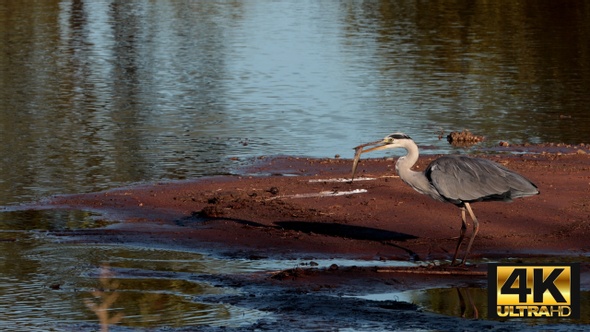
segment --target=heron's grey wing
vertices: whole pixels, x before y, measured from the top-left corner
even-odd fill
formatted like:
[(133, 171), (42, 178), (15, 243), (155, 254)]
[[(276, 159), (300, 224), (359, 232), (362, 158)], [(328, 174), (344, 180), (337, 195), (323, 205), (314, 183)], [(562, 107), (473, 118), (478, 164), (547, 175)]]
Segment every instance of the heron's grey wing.
[(486, 200), (509, 200), (513, 198), (539, 194), (536, 186), (522, 176), (492, 161), (464, 156), (445, 156), (435, 160), (427, 167), (425, 174), (431, 183), (443, 197), (456, 204), (473, 201)]

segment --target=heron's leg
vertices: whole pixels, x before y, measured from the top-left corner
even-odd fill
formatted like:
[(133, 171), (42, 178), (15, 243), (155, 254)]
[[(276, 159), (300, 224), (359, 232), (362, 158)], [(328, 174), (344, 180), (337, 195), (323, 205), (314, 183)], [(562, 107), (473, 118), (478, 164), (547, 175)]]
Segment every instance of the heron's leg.
[(471, 248), (479, 229), (479, 225), (478, 221), (473, 212), (473, 211), (470, 206), (469, 203), (464, 203), (473, 221), (473, 234), (470, 239), (468, 246), (462, 261), (461, 265), (465, 265), (467, 256), (469, 253)]
[(478, 309), (473, 300), (471, 296), (470, 291), (469, 289), (466, 289), (467, 296), (470, 304), (472, 307), (474, 312), (473, 317), (474, 319), (478, 319), (479, 317), (479, 313)]
[(464, 207), (461, 207), (461, 212), (462, 224), (458, 241), (454, 255), (452, 260), (451, 265), (454, 265), (458, 254), (458, 251), (463, 240), (466, 230), (466, 211)]

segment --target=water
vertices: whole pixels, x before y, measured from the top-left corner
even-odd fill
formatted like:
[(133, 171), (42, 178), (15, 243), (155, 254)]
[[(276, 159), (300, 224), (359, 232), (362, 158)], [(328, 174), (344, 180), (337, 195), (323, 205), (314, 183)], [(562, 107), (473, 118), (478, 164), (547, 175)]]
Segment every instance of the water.
[[(73, 221), (83, 219), (80, 211), (29, 211), (1, 214), (3, 228), (0, 234), (0, 248), (3, 254), (0, 278), (0, 329), (18, 331), (59, 329), (60, 324), (91, 323), (98, 321), (97, 316), (85, 305), (89, 301), (100, 305), (109, 294), (117, 294), (117, 300), (108, 307), (111, 317), (120, 312), (123, 316), (122, 326), (139, 327), (214, 325), (238, 326), (244, 323), (251, 323), (268, 315), (262, 312), (222, 304), (199, 301), (194, 298), (218, 295), (238, 290), (218, 287), (194, 277), (203, 274), (242, 273), (260, 270), (255, 262), (222, 260), (194, 253), (140, 247), (66, 242), (49, 236), (46, 230), (53, 229), (68, 230), (63, 221)], [(34, 227), (5, 227), (10, 221), (26, 225), (32, 213), (40, 218)], [(92, 293), (98, 289), (106, 289), (103, 297)], [(101, 227), (94, 223), (91, 227)]]
[[(119, 244), (89, 243), (67, 236), (68, 230), (101, 228), (109, 224), (98, 215), (82, 211), (51, 210), (43, 211), (28, 210), (0, 213), (0, 330), (23, 331), (44, 331), (68, 329), (78, 330), (82, 324), (95, 324), (100, 320), (87, 306), (88, 301), (100, 305), (109, 296), (116, 293), (117, 299), (108, 308), (109, 316), (122, 315), (119, 326), (134, 328), (159, 328), (195, 326), (199, 325), (237, 327), (246, 324), (253, 324), (260, 319), (274, 319), (267, 312), (220, 303), (219, 296), (242, 293), (240, 286), (231, 284), (231, 276), (262, 273), (268, 276), (270, 272), (311, 265), (309, 260), (290, 260), (268, 259), (255, 260), (223, 258), (197, 252), (176, 250), (160, 246), (156, 243), (151, 247), (123, 243)], [(413, 262), (363, 261), (343, 259), (319, 259), (313, 261), (313, 267), (326, 268), (333, 264), (341, 266), (414, 266)], [(95, 290), (105, 290), (95, 295)]]
[(61, 1), (39, 2), (26, 0), (0, 3), (0, 25), (4, 38), (0, 46), (1, 89), (0, 122), (0, 204), (12, 204), (52, 194), (99, 190), (131, 182), (186, 178), (227, 173), (253, 156), (282, 154), (321, 157), (353, 157), (352, 147), (398, 130), (408, 133), (430, 153), (448, 152), (454, 149), (437, 135), (467, 129), (488, 139), (485, 144), (495, 145), (500, 139), (512, 142), (587, 142), (590, 135), (590, 43), (590, 5), (579, 0), (561, 4), (549, 2), (483, 3), (402, 1), (386, 2), (249, 1), (236, 3), (223, 1)]
[[(441, 288), (433, 288), (387, 293), (369, 294), (355, 297), (376, 301), (383, 301), (390, 300), (407, 302), (415, 304), (427, 311), (449, 316), (460, 317), (471, 319), (488, 319), (488, 304), (487, 289), (478, 287), (445, 287)], [(590, 292), (586, 291), (581, 291), (580, 298), (580, 310), (582, 314), (579, 319), (561, 318), (557, 319), (553, 318), (516, 318), (511, 318), (512, 321), (517, 320), (533, 325), (554, 324), (562, 323), (581, 324), (590, 324), (590, 316), (585, 314), (590, 308)], [(507, 319), (495, 319), (505, 321)]]
[[(505, 140), (514, 143), (587, 142), (590, 135), (590, 5), (586, 2), (521, 1), (517, 2), (343, 1), (163, 1), (69, 0), (41, 1), (25, 0), (0, 2), (0, 142), (0, 206), (31, 201), (54, 194), (98, 191), (131, 183), (225, 174), (256, 157), (282, 154), (316, 157), (353, 157), (352, 147), (398, 130), (410, 134), (427, 153), (459, 152), (437, 136), (465, 129), (486, 137), (483, 147)], [(111, 262), (132, 302), (140, 302), (138, 289), (161, 299), (165, 307), (179, 306), (189, 311), (208, 313), (230, 312), (223, 317), (240, 317), (240, 308), (211, 307), (185, 298), (209, 290), (180, 275), (162, 282), (153, 278), (145, 282), (127, 273), (129, 266), (159, 272), (160, 262), (136, 260), (141, 255), (133, 248), (96, 248), (84, 251), (46, 237), (46, 231), (106, 226), (99, 216), (79, 211), (12, 215), (4, 213), (0, 219), (1, 286), (22, 295), (20, 314), (12, 322), (38, 317), (36, 328), (49, 320), (90, 320), (82, 301), (105, 257), (94, 257), (101, 250), (121, 259)], [(69, 302), (67, 309), (54, 311), (62, 318), (47, 315), (43, 306)], [(240, 272), (231, 260), (217, 264)], [(80, 287), (84, 292), (63, 291), (70, 285)], [(191, 253), (188, 262), (203, 260)], [(38, 303), (25, 297), (31, 291)], [(73, 279), (59, 280), (65, 272)], [(136, 257), (127, 262), (119, 256)], [(46, 286), (61, 285), (57, 291)], [(20, 275), (31, 277), (29, 284)], [(155, 256), (168, 257), (164, 251)]]

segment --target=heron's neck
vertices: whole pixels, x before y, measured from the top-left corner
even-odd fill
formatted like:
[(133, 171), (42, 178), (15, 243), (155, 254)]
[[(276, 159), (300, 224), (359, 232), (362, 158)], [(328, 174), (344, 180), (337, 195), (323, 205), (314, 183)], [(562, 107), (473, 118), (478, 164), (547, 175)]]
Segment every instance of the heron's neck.
[(407, 153), (405, 156), (399, 158), (396, 164), (396, 169), (397, 173), (402, 180), (413, 188), (419, 192), (423, 193), (427, 193), (430, 185), (426, 177), (423, 172), (418, 172), (411, 169), (417, 161), (419, 156), (419, 151), (417, 146), (413, 141), (409, 141), (402, 147), (406, 149)]
[(408, 153), (404, 156), (400, 157), (396, 163), (396, 170), (401, 179), (405, 181), (404, 177), (412, 175), (414, 173), (421, 173), (417, 172), (411, 170), (417, 161), (419, 156), (419, 151), (417, 146), (413, 141), (408, 141), (403, 147)]

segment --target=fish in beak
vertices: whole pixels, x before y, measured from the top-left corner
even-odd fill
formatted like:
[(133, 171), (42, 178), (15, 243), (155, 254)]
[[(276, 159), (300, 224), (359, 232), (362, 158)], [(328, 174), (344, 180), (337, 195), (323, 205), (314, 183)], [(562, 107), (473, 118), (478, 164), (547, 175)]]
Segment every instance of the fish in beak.
[[(351, 179), (351, 183), (353, 181), (361, 154), (374, 151), (390, 148), (392, 141), (387, 138), (380, 140), (363, 144), (358, 146), (354, 148), (355, 150), (355, 155), (353, 163)], [(366, 147), (370, 147), (371, 148), (363, 149)]]

